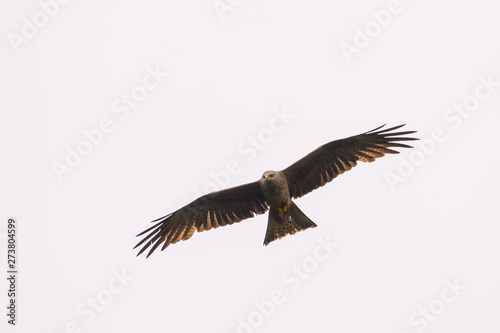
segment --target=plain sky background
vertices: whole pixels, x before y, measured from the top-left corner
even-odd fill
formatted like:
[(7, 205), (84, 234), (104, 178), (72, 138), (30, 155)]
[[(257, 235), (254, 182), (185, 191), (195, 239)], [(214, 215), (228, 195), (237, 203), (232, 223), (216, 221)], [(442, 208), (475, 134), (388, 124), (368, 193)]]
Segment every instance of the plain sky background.
[[(296, 332), (500, 332), (500, 294), (498, 192), (499, 149), (494, 141), (500, 118), (499, 5), (491, 1), (235, 1), (71, 1), (66, 4), (43, 1), (2, 1), (0, 12), (0, 132), (1, 162), (0, 266), (5, 270), (7, 217), (18, 219), (18, 326), (6, 324), (7, 280), (0, 282), (1, 332)], [(391, 126), (406, 123), (407, 130), (418, 130), (416, 148), (363, 164), (295, 202), (319, 226), (262, 247), (268, 214), (213, 231), (198, 234), (148, 258), (135, 256), (136, 235), (150, 225), (149, 221), (181, 208), (210, 186), (215, 174), (225, 188), (257, 180), (266, 169), (281, 170), (326, 142), (367, 131), (385, 123)], [(69, 150), (90, 148), (84, 132), (95, 133), (91, 152), (58, 179), (53, 165), (65, 165)], [(141, 101), (131, 109), (122, 98), (132, 93)], [(328, 241), (338, 244), (331, 254), (319, 246)], [(94, 132), (101, 124), (108, 132), (101, 138)], [(252, 137), (257, 137), (259, 149), (252, 148)], [(158, 85), (149, 75), (158, 70), (158, 78)], [(356, 48), (349, 58), (342, 50)], [(224, 178), (228, 163), (233, 174)], [(359, 35), (367, 28), (372, 37)], [(140, 88), (144, 80), (150, 91)]]

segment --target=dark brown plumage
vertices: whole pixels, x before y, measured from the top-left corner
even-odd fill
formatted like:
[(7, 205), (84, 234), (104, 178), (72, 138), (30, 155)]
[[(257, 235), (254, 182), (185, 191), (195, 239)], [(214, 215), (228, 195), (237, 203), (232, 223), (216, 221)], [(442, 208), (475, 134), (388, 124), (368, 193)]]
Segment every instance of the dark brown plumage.
[(138, 255), (153, 245), (148, 253), (147, 258), (161, 245), (163, 250), (171, 244), (190, 238), (195, 231), (199, 232), (238, 222), (270, 210), (267, 230), (264, 242), (265, 246), (275, 240), (302, 230), (316, 226), (290, 199), (298, 198), (324, 185), (356, 165), (357, 161), (370, 162), (387, 154), (395, 154), (399, 152), (389, 148), (413, 148), (408, 145), (398, 142), (418, 139), (404, 136), (416, 132), (412, 131), (393, 132), (404, 125), (391, 128), (380, 130), (383, 126), (362, 134), (330, 142), (320, 147), (282, 171), (266, 171), (258, 181), (220, 191), (213, 192), (203, 196), (174, 212), (156, 220), (154, 225), (136, 236), (147, 234), (134, 248), (143, 245)]

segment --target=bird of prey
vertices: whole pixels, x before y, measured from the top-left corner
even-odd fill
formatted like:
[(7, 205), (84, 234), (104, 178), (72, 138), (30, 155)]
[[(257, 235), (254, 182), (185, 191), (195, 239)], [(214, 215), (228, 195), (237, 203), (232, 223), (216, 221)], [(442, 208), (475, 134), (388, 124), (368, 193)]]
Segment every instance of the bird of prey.
[(269, 216), (264, 245), (290, 234), (317, 226), (298, 207), (291, 199), (301, 197), (327, 183), (355, 166), (358, 161), (370, 162), (387, 154), (395, 154), (399, 152), (389, 148), (413, 148), (400, 141), (410, 141), (419, 139), (405, 136), (417, 131), (395, 131), (404, 125), (381, 130), (384, 125), (373, 130), (354, 136), (334, 141), (321, 146), (282, 171), (266, 171), (258, 181), (204, 195), (176, 211), (153, 221), (157, 223), (136, 236), (147, 234), (134, 248), (144, 245), (137, 255), (141, 254), (152, 245), (147, 258), (161, 245), (163, 250), (171, 244), (191, 238), (195, 231), (200, 232), (232, 224), (254, 216), (254, 214), (262, 214), (269, 210)]

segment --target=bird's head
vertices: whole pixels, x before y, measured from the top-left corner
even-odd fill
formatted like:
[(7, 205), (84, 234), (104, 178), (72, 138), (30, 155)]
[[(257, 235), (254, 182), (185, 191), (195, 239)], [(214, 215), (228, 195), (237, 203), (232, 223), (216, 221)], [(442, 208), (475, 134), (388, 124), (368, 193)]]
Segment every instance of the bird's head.
[(276, 172), (274, 171), (267, 171), (263, 173), (262, 178), (263, 180), (267, 182), (267, 181), (274, 180), (272, 179), (276, 177)]

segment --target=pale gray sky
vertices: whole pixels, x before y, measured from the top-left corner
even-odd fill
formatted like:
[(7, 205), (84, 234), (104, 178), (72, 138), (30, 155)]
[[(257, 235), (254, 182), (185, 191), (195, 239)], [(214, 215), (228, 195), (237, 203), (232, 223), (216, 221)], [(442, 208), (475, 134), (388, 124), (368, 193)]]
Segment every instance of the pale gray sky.
[[(500, 161), (493, 140), (500, 118), (500, 56), (498, 6), (489, 1), (390, 1), (332, 2), (192, 1), (164, 3), (159, 1), (110, 3), (46, 0), (1, 4), (0, 122), (1, 174), (0, 257), (6, 259), (8, 217), (16, 217), (18, 241), (17, 327), (7, 325), (7, 279), (0, 281), (1, 332), (109, 332), (113, 331), (252, 332), (499, 332), (500, 293), (498, 261), (500, 229), (496, 209), (500, 182), (496, 173)], [(135, 258), (136, 234), (148, 227), (148, 222), (180, 208), (204, 192), (257, 180), (264, 170), (284, 168), (326, 142), (367, 131), (385, 123), (391, 126), (406, 123), (407, 130), (418, 130), (416, 148), (360, 166), (295, 202), (319, 226), (262, 247), (268, 214), (212, 231), (195, 234), (189, 241), (171, 245), (166, 251)]]

